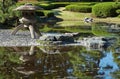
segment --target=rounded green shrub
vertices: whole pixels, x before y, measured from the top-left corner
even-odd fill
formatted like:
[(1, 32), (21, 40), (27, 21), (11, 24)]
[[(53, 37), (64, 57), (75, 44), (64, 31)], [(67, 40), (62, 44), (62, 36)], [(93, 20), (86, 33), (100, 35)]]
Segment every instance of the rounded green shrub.
[(118, 18), (120, 18), (120, 15), (118, 15)]
[(60, 7), (64, 7), (69, 4), (61, 4), (55, 3), (51, 4), (53, 3), (49, 4), (44, 4), (36, 3), (38, 4), (34, 4), (41, 7), (46, 10), (49, 10), (54, 9)]
[(119, 14), (120, 14), (120, 9), (116, 10), (116, 13)]
[(70, 11), (79, 12), (83, 12), (87, 13), (91, 12), (92, 8), (91, 6), (85, 6), (73, 5), (69, 5), (65, 7), (66, 9), (66, 10)]
[(118, 15), (116, 12), (116, 10), (120, 8), (120, 4), (118, 3), (113, 2), (115, 3), (110, 2), (112, 3), (108, 2), (110, 3), (107, 2), (105, 3), (100, 3), (93, 6), (92, 11), (93, 16), (100, 17), (104, 17), (102, 18), (107, 17), (113, 17)]
[(44, 12), (40, 11), (37, 11), (35, 12), (37, 16), (45, 16)]
[(120, 9), (119, 9), (117, 11), (116, 9), (116, 13), (119, 15), (116, 17), (120, 18)]
[(50, 17), (54, 17), (54, 13), (52, 12), (48, 12), (47, 17), (49, 18)]

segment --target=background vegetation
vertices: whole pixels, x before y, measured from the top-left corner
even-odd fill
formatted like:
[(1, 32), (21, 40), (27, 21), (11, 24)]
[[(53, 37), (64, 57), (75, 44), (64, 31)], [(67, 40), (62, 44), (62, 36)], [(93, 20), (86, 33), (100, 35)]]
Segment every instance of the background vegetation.
[[(113, 16), (117, 17), (116, 16), (120, 17), (120, 11), (119, 13), (120, 5), (119, 3), (116, 3), (120, 0), (107, 0), (108, 1), (117, 1), (115, 2), (104, 2), (104, 1), (106, 0), (103, 0), (96, 0), (96, 2), (92, 2), (92, 0), (84, 0), (86, 1), (78, 0), (51, 0), (53, 1), (49, 0), (40, 0), (40, 1), (38, 0), (38, 2), (30, 2), (34, 5), (40, 6), (40, 7), (44, 8), (43, 12), (40, 11), (36, 12), (38, 16), (45, 16), (50, 17), (54, 16), (55, 12), (54, 13), (52, 9), (55, 9), (61, 7), (65, 7), (66, 9), (66, 10), (74, 12), (80, 12), (75, 14), (79, 14), (79, 17), (75, 17), (74, 15), (74, 18), (72, 16), (71, 18), (76, 20), (81, 20), (79, 21), (83, 20), (83, 15), (80, 14), (82, 13), (90, 13), (90, 14), (86, 14), (88, 18), (89, 17), (90, 17), (94, 16), (95, 17), (109, 17)], [(2, 0), (5, 2), (0, 2), (0, 28), (11, 27), (11, 26), (15, 26), (17, 25), (16, 22), (20, 16), (20, 12), (15, 12), (12, 10), (18, 6), (25, 4), (27, 1), (28, 0), (23, 0), (23, 2), (17, 2), (17, 0)], [(61, 17), (63, 20), (67, 20), (67, 16), (65, 15), (61, 15)], [(92, 16), (91, 16), (91, 12), (92, 14)], [(103, 2), (103, 3), (100, 2)], [(102, 7), (104, 8), (101, 8)]]
[(97, 5), (93, 6), (92, 10), (92, 14), (97, 17), (111, 17), (119, 15), (118, 14), (117, 15), (116, 10), (120, 9), (120, 4), (118, 3), (98, 3), (100, 4), (95, 4)]

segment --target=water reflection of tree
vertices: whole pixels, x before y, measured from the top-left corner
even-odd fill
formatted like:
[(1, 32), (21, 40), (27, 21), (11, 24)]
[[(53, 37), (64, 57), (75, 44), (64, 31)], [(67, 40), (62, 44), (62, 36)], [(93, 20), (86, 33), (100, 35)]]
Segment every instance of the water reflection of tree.
[(11, 52), (11, 51), (8, 50), (12, 50), (8, 47), (7, 49), (2, 47), (0, 47), (0, 79), (8, 79), (12, 78), (17, 77), (16, 73), (12, 70), (12, 65), (14, 67), (20, 64), (21, 63), (18, 58), (19, 58), (19, 55)]
[[(5, 77), (3, 78), (7, 79), (11, 78), (16, 79), (35, 79), (33, 78), (40, 79), (38, 78), (49, 79), (47, 78), (51, 79), (62, 78), (69, 75), (68, 69), (70, 68), (70, 63), (68, 61), (69, 58), (67, 54), (65, 52), (64, 54), (60, 53), (62, 49), (63, 50), (66, 52), (69, 51), (64, 48), (64, 47), (59, 49), (55, 48), (50, 48), (51, 52), (52, 50), (53, 52), (51, 55), (48, 51), (48, 53), (44, 52), (41, 50), (34, 51), (30, 50), (29, 53), (27, 49), (27, 52), (19, 50), (22, 48), (18, 48), (14, 47), (15, 48), (12, 48), (13, 51), (14, 49), (14, 51), (9, 53), (9, 52), (11, 49), (9, 49), (8, 49), (9, 51), (6, 52), (6, 55), (10, 54), (10, 57), (18, 56), (13, 59), (18, 61), (21, 63), (13, 63), (13, 61), (7, 61), (11, 59), (8, 57), (5, 58), (7, 59), (3, 59), (1, 54), (0, 58), (1, 56), (1, 61), (6, 61), (8, 62), (6, 64), (0, 65), (1, 66), (0, 69), (1, 77)], [(59, 51), (59, 53), (54, 53), (54, 51)], [(20, 52), (14, 52), (16, 50)], [(34, 49), (34, 47), (30, 47), (33, 49)], [(5, 51), (1, 52), (4, 53), (4, 52)], [(18, 59), (22, 60), (20, 61)]]
[[(38, 78), (45, 79), (53, 79), (66, 78), (70, 76), (74, 77), (74, 78), (71, 79), (76, 79), (74, 76), (78, 77), (78, 79), (83, 79), (87, 78), (89, 79), (93, 79), (93, 76), (97, 75), (97, 73), (99, 69), (98, 67), (102, 54), (101, 52), (96, 50), (92, 51), (87, 51), (85, 47), (77, 46), (70, 46), (72, 47), (64, 46), (41, 46), (39, 47), (31, 47), (30, 51), (29, 48), (24, 48), (22, 49), (18, 47), (10, 48), (6, 48), (10, 51), (8, 51), (7, 50), (6, 55), (9, 55), (5, 58), (7, 59), (0, 58), (1, 61), (5, 61), (8, 60), (7, 64), (4, 64), (0, 65), (0, 75), (6, 79), (8, 78), (19, 79), (40, 79)], [(15, 56), (17, 57), (13, 59), (17, 61), (11, 61), (11, 59), (10, 58)], [(2, 51), (3, 52), (5, 52), (6, 49), (0, 48)], [(1, 53), (0, 57), (4, 56), (2, 54)], [(11, 49), (12, 52), (10, 52)], [(11, 57), (8, 57), (9, 56)], [(21, 60), (18, 60), (19, 59)]]
[[(113, 52), (114, 60), (117, 64), (120, 69), (120, 48), (119, 39), (117, 43), (117, 44), (113, 46), (110, 47), (110, 48), (114, 53)], [(111, 75), (113, 75), (115, 79), (119, 79), (120, 77), (119, 73), (120, 75), (120, 71), (119, 70), (115, 72)]]
[[(69, 72), (68, 74), (67, 70), (70, 66), (70, 64), (68, 60), (69, 58), (67, 54), (66, 53), (69, 49), (67, 49), (63, 47), (51, 46), (52, 47), (46, 46), (42, 46), (44, 47), (39, 47), (43, 53), (42, 53), (36, 56), (39, 56), (39, 59), (38, 60), (40, 64), (40, 66), (39, 66), (42, 70), (41, 74), (44, 75), (41, 77), (46, 78), (48, 77), (50, 79), (54, 79), (55, 78), (56, 79), (58, 76), (58, 78), (62, 78), (66, 76), (68, 76)], [(64, 51), (65, 53), (63, 53)]]
[[(96, 75), (98, 70), (98, 68), (99, 60), (101, 56), (99, 51), (85, 51), (87, 50), (83, 47), (80, 47), (82, 48), (77, 50), (79, 51), (75, 53), (77, 54), (71, 53), (69, 53), (69, 55), (71, 58), (71, 60), (70, 60), (73, 65), (74, 71), (74, 73), (73, 74), (78, 77), (82, 79), (87, 79), (85, 78), (89, 79), (93, 79), (91, 78)], [(76, 52), (74, 50), (71, 52)]]

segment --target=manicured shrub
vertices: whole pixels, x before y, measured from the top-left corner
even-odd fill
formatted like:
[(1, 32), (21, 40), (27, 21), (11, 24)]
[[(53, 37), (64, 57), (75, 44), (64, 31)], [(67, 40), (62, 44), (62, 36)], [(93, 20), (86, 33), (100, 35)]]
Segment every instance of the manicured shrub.
[(87, 13), (91, 12), (92, 7), (90, 6), (85, 6), (73, 5), (69, 5), (65, 7), (66, 9), (66, 10), (70, 11), (79, 12), (83, 12)]
[(60, 7), (64, 7), (70, 4), (68, 3), (53, 3), (55, 9), (56, 8)]
[(44, 12), (40, 11), (36, 11), (36, 15), (39, 16), (45, 16)]
[(34, 4), (41, 7), (46, 10), (49, 10), (54, 9), (60, 7), (65, 7), (67, 5), (69, 4), (63, 4), (65, 3), (61, 4), (63, 3), (57, 4), (59, 3), (55, 3), (51, 4), (53, 3), (49, 4), (42, 4), (36, 3), (38, 4)]
[(54, 13), (52, 12), (48, 12), (47, 17), (49, 18), (50, 17), (54, 17)]
[(117, 11), (116, 9), (116, 13), (119, 15), (116, 17), (120, 18), (120, 9), (119, 9)]
[(92, 11), (93, 16), (100, 17), (104, 17), (102, 18), (107, 17), (113, 17), (118, 15), (116, 12), (116, 10), (120, 8), (120, 4), (118, 3), (113, 2), (115, 3), (110, 2), (112, 3), (108, 2), (110, 3), (107, 2), (105, 3), (100, 3), (93, 6)]
[(120, 9), (116, 10), (116, 13), (119, 14), (120, 14)]
[(118, 15), (118, 18), (120, 18), (120, 15)]

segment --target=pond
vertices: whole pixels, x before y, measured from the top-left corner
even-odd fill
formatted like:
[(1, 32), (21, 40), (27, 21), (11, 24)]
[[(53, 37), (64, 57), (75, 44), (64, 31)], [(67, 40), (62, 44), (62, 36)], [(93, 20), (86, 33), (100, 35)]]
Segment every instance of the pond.
[[(104, 23), (98, 22), (100, 23), (94, 23), (90, 25), (83, 25), (73, 26), (63, 27), (58, 24), (52, 24), (54, 25), (46, 24), (41, 27), (40, 27), (42, 32), (51, 33), (66, 33), (79, 32), (80, 34), (75, 38), (78, 39), (83, 39), (86, 45), (78, 45), (74, 44), (64, 45), (57, 45), (37, 46), (17, 46), (9, 47), (11, 46), (4, 47), (0, 47), (0, 79), (119, 79), (120, 77), (120, 73), (119, 69), (120, 65), (120, 35), (120, 25), (118, 24), (109, 23)], [(94, 39), (94, 37), (99, 38), (97, 37), (102, 37), (106, 38), (101, 40), (107, 41), (104, 46), (99, 46), (96, 40), (95, 40), (90, 41), (93, 43), (94, 41), (95, 45), (89, 46), (89, 40), (84, 40), (85, 38), (89, 39), (93, 38)]]

